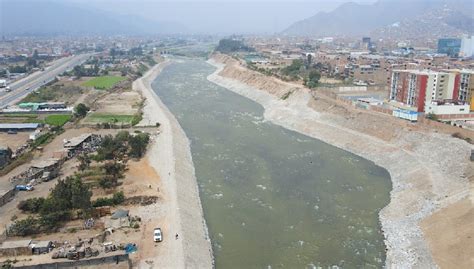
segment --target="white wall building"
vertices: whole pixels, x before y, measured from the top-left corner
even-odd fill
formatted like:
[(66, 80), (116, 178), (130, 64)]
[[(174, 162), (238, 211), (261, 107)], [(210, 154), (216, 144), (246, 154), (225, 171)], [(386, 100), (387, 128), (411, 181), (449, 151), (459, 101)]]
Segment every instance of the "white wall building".
[(474, 56), (474, 36), (464, 36), (461, 41), (460, 56), (463, 57), (467, 58), (472, 57)]
[(426, 105), (425, 108), (425, 113), (429, 114), (442, 115), (467, 114), (469, 114), (470, 110), (470, 107), (468, 103), (463, 102), (459, 102), (437, 101), (432, 101), (432, 102)]

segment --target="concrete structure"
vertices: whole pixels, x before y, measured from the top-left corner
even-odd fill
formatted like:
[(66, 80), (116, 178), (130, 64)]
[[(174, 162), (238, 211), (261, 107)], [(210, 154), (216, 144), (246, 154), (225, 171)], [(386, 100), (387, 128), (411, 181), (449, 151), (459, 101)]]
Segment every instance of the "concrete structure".
[(32, 249), (32, 253), (38, 255), (46, 253), (49, 253), (53, 246), (52, 241), (35, 241), (30, 244), (30, 248)]
[(471, 70), (447, 70), (441, 71), (421, 70), (393, 70), (392, 74), (389, 99), (402, 103), (414, 108), (419, 112), (425, 112), (429, 104), (436, 100), (452, 100), (456, 101), (469, 102), (473, 94), (474, 84), (474, 72)]
[(438, 53), (445, 54), (446, 54), (451, 57), (456, 57), (459, 55), (461, 48), (461, 39), (457, 38), (444, 38), (438, 40)]
[(474, 57), (474, 36), (464, 36), (461, 41), (461, 46), (459, 56), (466, 58)]
[(457, 91), (458, 92), (457, 96), (457, 100), (470, 103), (471, 107), (470, 111), (474, 111), (474, 70), (461, 69), (451, 69), (447, 70), (442, 70), (445, 72), (452, 73), (458, 76), (459, 83), (457, 83), (458, 88)]
[(426, 106), (426, 110), (425, 113), (428, 113), (438, 115), (450, 115), (469, 114), (470, 110), (469, 104), (464, 102), (458, 101), (442, 101), (436, 100), (430, 103)]
[(28, 239), (26, 240), (6, 241), (1, 244), (0, 247), (0, 257), (3, 256), (16, 257), (14, 256), (31, 255), (32, 251), (30, 247), (30, 244), (32, 240)]

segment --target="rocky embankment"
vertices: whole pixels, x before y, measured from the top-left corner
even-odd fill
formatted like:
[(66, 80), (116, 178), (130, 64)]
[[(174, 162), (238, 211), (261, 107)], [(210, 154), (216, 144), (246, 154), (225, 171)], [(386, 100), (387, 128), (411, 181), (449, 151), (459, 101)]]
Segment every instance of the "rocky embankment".
[[(151, 84), (165, 66), (169, 64), (168, 60), (156, 66), (139, 79), (133, 83), (133, 89), (142, 93), (146, 100), (143, 112), (143, 119), (139, 125), (152, 125), (159, 122), (161, 132), (151, 146), (150, 163), (160, 176), (163, 183), (161, 191), (165, 197), (160, 209), (165, 216), (166, 222), (163, 241), (160, 245), (161, 249), (157, 251), (153, 263), (160, 268), (213, 268), (213, 257), (211, 243), (208, 235), (206, 223), (203, 215), (191, 152), (189, 140), (176, 119), (152, 89)], [(152, 267), (146, 261), (142, 261), (137, 267), (144, 268)], [(174, 239), (175, 234), (179, 234), (179, 238)], [(149, 212), (149, 214), (156, 214), (156, 212)]]
[(389, 171), (392, 181), (391, 201), (379, 214), (387, 248), (386, 264), (388, 268), (432, 268), (436, 266), (427, 242), (419, 225), (420, 221), (438, 210), (461, 200), (469, 198), (469, 182), (466, 175), (469, 164), (470, 151), (473, 147), (465, 141), (453, 138), (448, 134), (439, 133), (414, 126), (409, 126), (404, 122), (387, 115), (357, 110), (349, 106), (342, 105), (323, 96), (314, 98), (308, 89), (251, 71), (240, 65), (238, 61), (224, 55), (215, 55), (208, 61), (218, 69), (207, 78), (211, 81), (261, 104), (265, 109), (265, 118), (284, 127), (313, 137), (368, 159), (385, 168)]

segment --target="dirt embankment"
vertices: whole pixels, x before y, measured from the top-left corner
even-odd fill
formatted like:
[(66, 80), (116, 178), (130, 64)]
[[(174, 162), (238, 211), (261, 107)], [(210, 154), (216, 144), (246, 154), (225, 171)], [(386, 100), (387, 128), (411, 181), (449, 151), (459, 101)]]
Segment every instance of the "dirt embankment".
[[(389, 171), (392, 181), (391, 202), (379, 213), (387, 249), (387, 258), (386, 263), (388, 268), (431, 268), (442, 264), (441, 259), (447, 258), (439, 256), (440, 243), (435, 234), (446, 234), (444, 243), (461, 248), (469, 248), (467, 238), (474, 236), (472, 229), (465, 229), (458, 233), (449, 231), (456, 228), (446, 225), (434, 225), (424, 224), (420, 227), (420, 222), (436, 222), (438, 218), (429, 218), (433, 213), (452, 210), (450, 205), (469, 201), (471, 179), (469, 155), (473, 146), (462, 140), (451, 137), (449, 128), (434, 129), (433, 126), (414, 125), (387, 115), (357, 109), (322, 94), (313, 96), (309, 90), (293, 84), (284, 82), (244, 68), (235, 60), (227, 56), (217, 55), (209, 61), (219, 69), (209, 76), (209, 80), (260, 103), (265, 109), (265, 118), (285, 127), (316, 138), (371, 160)], [(460, 218), (462, 228), (468, 218), (464, 214), (451, 214)], [(472, 202), (468, 205), (471, 209), (462, 211), (469, 215), (473, 215)], [(462, 268), (464, 264), (459, 264), (456, 268)], [(463, 257), (466, 261), (471, 258)]]

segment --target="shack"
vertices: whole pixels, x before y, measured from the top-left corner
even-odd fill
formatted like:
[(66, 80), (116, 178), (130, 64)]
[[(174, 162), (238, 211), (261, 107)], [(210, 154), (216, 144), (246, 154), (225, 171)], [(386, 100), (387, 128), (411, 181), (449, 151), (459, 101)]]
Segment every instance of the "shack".
[(41, 161), (34, 163), (31, 167), (32, 170), (35, 175), (37, 170), (42, 172), (41, 177), (41, 181), (47, 181), (56, 177), (59, 175), (60, 163), (58, 159), (51, 159), (47, 160)]
[(101, 140), (100, 136), (89, 133), (86, 133), (68, 140), (64, 140), (63, 142), (64, 149), (68, 151), (68, 156), (71, 157), (78, 155), (76, 154), (85, 153), (90, 153), (95, 151), (98, 147), (101, 141)]
[(16, 256), (29, 255), (33, 254), (30, 247), (31, 239), (26, 240), (6, 241), (1, 244), (0, 247), (0, 256), (7, 256), (12, 257)]
[(48, 253), (53, 249), (53, 245), (52, 241), (35, 241), (30, 244), (30, 245), (33, 254), (39, 255), (41, 254)]

